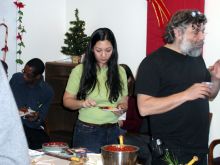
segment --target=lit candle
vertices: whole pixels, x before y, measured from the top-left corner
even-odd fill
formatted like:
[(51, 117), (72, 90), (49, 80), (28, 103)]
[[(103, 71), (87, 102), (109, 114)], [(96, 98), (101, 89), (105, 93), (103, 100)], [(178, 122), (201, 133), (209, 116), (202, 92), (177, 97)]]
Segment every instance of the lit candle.
[(119, 137), (119, 143), (122, 147), (123, 144), (124, 146), (123, 137), (121, 134)]

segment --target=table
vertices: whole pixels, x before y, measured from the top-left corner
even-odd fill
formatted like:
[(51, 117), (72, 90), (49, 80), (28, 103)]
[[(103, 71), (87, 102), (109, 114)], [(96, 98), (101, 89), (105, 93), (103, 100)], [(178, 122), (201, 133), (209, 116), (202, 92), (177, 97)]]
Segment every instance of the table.
[(51, 156), (44, 154), (44, 155), (33, 157), (31, 157), (31, 165), (69, 165), (70, 163), (70, 161), (68, 160), (63, 159)]
[[(60, 156), (55, 155), (52, 153), (45, 153), (41, 152), (42, 150), (37, 151), (35, 150), (29, 150), (29, 154), (31, 157), (31, 165), (69, 165), (71, 161), (70, 162), (69, 158), (64, 158)], [(87, 160), (86, 165), (103, 165), (101, 157), (101, 154), (89, 153), (87, 153), (88, 161)]]

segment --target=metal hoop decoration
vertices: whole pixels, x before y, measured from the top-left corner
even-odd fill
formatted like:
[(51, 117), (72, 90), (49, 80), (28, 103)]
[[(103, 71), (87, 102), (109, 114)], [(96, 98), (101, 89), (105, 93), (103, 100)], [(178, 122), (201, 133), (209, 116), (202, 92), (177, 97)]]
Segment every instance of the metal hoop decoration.
[(2, 60), (5, 61), (6, 59), (6, 54), (8, 51), (7, 41), (8, 37), (8, 26), (4, 23), (0, 23), (0, 27), (1, 26), (5, 27), (6, 31), (5, 32), (5, 38), (4, 47), (0, 50), (3, 51), (3, 55)]

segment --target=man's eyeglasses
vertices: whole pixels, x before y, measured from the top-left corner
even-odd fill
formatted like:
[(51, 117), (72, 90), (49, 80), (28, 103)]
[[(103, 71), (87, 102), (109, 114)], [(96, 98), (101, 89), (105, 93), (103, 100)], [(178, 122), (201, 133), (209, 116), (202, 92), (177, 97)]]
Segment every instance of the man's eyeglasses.
[(199, 11), (192, 11), (191, 16), (194, 17), (201, 15), (203, 14)]

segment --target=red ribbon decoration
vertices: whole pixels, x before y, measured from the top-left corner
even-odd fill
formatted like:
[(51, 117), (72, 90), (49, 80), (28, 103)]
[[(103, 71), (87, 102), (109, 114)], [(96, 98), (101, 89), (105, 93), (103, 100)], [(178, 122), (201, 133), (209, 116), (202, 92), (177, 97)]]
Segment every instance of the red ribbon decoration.
[(22, 37), (20, 33), (18, 33), (16, 37), (16, 39), (22, 41)]
[(14, 4), (15, 4), (17, 8), (21, 9), (22, 7), (23, 9), (25, 5), (21, 2), (15, 1)]
[(146, 0), (152, 4), (158, 23), (158, 26), (161, 27), (162, 27), (162, 25), (170, 19), (171, 15), (169, 11), (163, 1), (164, 0)]
[(22, 48), (23, 47), (25, 47), (24, 42), (22, 40), (22, 36), (24, 32), (26, 32), (24, 28), (24, 26), (22, 26), (22, 23), (23, 13), (21, 9), (24, 8), (25, 4), (21, 2), (19, 1), (21, 0), (17, 0), (15, 1), (14, 2), (14, 3), (17, 9), (18, 9), (17, 12), (17, 33), (16, 37), (17, 43), (17, 53), (16, 51), (17, 56), (16, 63), (23, 64), (23, 61), (21, 60)]
[(6, 30), (5, 37), (5, 44), (3, 48), (0, 50), (4, 52), (2, 60), (5, 61), (6, 59), (6, 54), (8, 51), (7, 41), (8, 35), (8, 28), (6, 24), (5, 23), (1, 23), (0, 26), (4, 26)]

